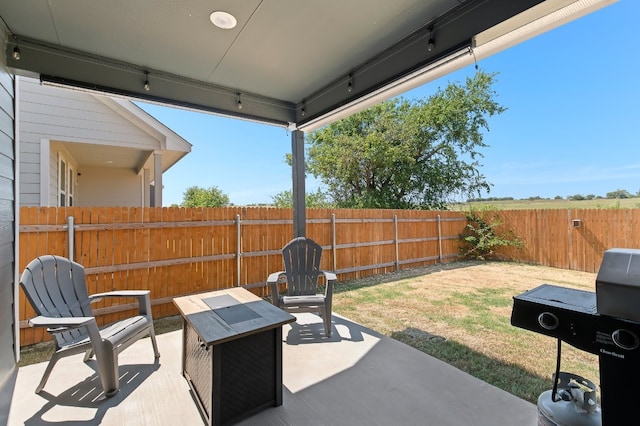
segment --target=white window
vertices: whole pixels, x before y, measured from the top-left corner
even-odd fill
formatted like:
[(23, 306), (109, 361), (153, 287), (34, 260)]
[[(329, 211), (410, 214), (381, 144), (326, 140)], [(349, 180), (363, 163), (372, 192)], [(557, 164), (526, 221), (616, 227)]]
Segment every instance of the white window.
[(74, 172), (73, 170), (70, 166), (69, 169), (68, 190), (68, 205), (73, 207), (74, 203)]
[(74, 205), (74, 171), (67, 162), (64, 157), (60, 156), (58, 171), (58, 193), (59, 191), (58, 204), (59, 207), (72, 206)]

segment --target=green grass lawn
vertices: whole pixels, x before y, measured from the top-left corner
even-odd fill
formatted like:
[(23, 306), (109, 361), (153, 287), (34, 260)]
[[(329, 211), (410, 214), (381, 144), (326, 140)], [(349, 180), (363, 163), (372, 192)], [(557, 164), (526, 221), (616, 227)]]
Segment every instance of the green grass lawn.
[[(337, 286), (333, 304), (334, 311), (363, 325), (391, 337), (452, 365), (478, 378), (526, 400), (535, 403), (540, 393), (551, 388), (556, 356), (557, 339), (511, 326), (510, 321), (513, 297), (542, 283), (548, 283), (566, 287), (594, 290), (595, 274), (507, 262), (457, 262), (450, 264), (342, 283)], [(561, 369), (598, 382), (598, 357), (564, 344)]]

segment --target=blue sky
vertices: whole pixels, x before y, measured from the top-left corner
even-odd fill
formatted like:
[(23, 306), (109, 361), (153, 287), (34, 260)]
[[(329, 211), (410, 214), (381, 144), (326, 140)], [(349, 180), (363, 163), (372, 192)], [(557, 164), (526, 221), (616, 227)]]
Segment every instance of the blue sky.
[[(547, 197), (594, 194), (603, 196), (608, 192), (623, 188), (635, 194), (640, 188), (640, 55), (637, 47), (640, 0), (621, 0), (616, 3), (481, 61), (479, 65), (485, 72), (498, 73), (495, 87), (498, 102), (507, 108), (506, 112), (489, 120), (490, 131), (486, 132), (481, 171), (493, 185), (490, 193), (482, 196), (526, 198), (533, 196)], [(192, 152), (164, 174), (163, 205), (180, 204), (186, 188), (195, 185), (206, 188), (216, 186), (228, 195), (233, 204), (270, 203), (273, 195), (291, 188), (291, 171), (284, 161), (285, 154), (290, 152), (290, 135), (285, 129), (206, 114), (153, 105), (139, 104), (148, 112), (193, 144)], [(427, 97), (450, 82), (462, 82), (475, 72), (473, 65), (403, 94), (404, 98), (415, 99)], [(307, 191), (314, 191), (320, 184), (308, 178)]]

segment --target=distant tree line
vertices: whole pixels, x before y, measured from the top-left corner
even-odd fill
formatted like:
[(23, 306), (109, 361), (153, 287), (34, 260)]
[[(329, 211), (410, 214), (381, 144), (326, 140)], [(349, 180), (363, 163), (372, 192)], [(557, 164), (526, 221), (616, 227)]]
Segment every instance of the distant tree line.
[(489, 197), (485, 198), (473, 198), (467, 199), (467, 202), (476, 202), (497, 201), (513, 201), (515, 197)]
[[(572, 201), (590, 200), (599, 199), (623, 199), (640, 197), (640, 190), (633, 194), (626, 190), (618, 189), (607, 193), (605, 197), (592, 194), (585, 195), (579, 194), (570, 195), (565, 197), (558, 195), (552, 199), (559, 200), (566, 199)], [(488, 197), (486, 198), (471, 198), (466, 201), (470, 203), (473, 202), (502, 201), (510, 201), (514, 200), (514, 197)], [(538, 200), (548, 200), (550, 199), (538, 196), (529, 197), (521, 199), (533, 201)]]

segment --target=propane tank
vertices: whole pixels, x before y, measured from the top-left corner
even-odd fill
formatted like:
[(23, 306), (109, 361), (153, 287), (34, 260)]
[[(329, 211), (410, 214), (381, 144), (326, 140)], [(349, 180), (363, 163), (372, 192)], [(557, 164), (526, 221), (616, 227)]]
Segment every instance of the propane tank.
[(560, 372), (558, 376), (557, 389), (544, 391), (538, 398), (538, 426), (601, 426), (601, 411), (596, 398), (596, 387), (591, 381), (570, 373)]

